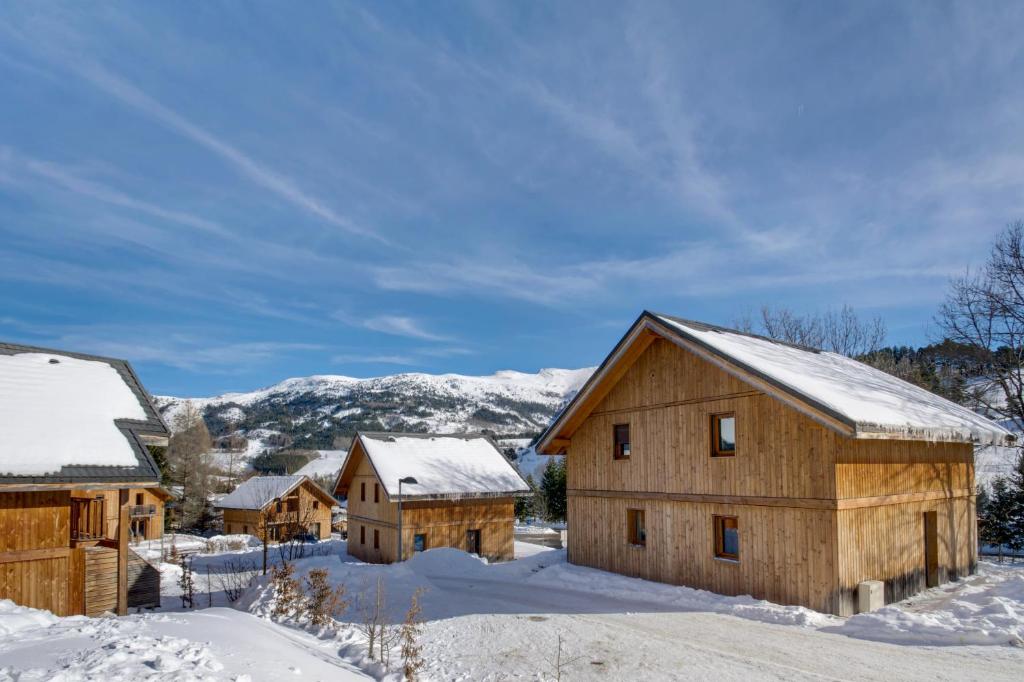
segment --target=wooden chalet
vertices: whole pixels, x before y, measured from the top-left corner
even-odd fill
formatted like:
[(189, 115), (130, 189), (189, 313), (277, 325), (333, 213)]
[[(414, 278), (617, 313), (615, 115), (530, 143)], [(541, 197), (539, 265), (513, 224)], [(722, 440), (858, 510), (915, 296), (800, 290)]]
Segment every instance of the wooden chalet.
[(164, 494), (159, 488), (160, 472), (146, 446), (167, 444), (168, 432), (149, 396), (127, 361), (12, 344), (0, 345), (0, 596), (26, 606), (48, 610), (58, 615), (100, 615), (109, 611), (124, 615), (129, 607), (159, 605), (159, 571), (129, 548), (133, 526), (148, 537), (160, 537)]
[[(399, 500), (401, 504), (402, 561), (417, 552), (439, 547), (453, 547), (497, 561), (514, 559), (514, 497), (529, 494), (529, 486), (486, 436), (476, 434), (443, 435), (393, 433), (358, 433), (338, 475), (334, 492), (337, 497), (347, 496), (349, 555), (371, 563), (390, 563), (398, 559)], [(399, 493), (399, 479), (412, 478), (416, 483), (404, 483)]]
[(568, 498), (568, 559), (575, 564), (732, 595), (743, 594), (845, 616), (869, 607), (857, 599), (863, 581), (883, 581), (885, 603), (901, 600), (921, 590), (975, 571), (977, 550), (973, 443), (1009, 443), (1010, 432), (969, 410), (847, 357), (645, 311), (538, 442), (538, 452), (566, 455)]
[(249, 534), (271, 542), (287, 541), (298, 535), (309, 535), (322, 540), (331, 538), (332, 507), (336, 506), (336, 500), (309, 477), (301, 475), (285, 476), (258, 476), (246, 480), (217, 504), (217, 508), (223, 511), (224, 532), (228, 534)]

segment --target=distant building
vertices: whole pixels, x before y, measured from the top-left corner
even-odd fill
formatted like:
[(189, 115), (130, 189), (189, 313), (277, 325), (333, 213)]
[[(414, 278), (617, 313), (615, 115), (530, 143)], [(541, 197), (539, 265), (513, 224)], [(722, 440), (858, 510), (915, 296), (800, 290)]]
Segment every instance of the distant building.
[(161, 536), (164, 493), (158, 488), (160, 473), (146, 446), (167, 444), (169, 434), (149, 396), (126, 361), (12, 344), (0, 345), (0, 597), (31, 607), (49, 610), (58, 615), (126, 613), (129, 606), (159, 605), (159, 572), (130, 549), (133, 529), (137, 538)]
[(286, 541), (297, 535), (308, 535), (318, 539), (329, 539), (331, 534), (332, 507), (337, 503), (330, 494), (306, 476), (294, 475), (290, 476), (259, 476), (248, 479), (219, 501), (216, 508), (223, 511), (224, 533), (229, 534), (249, 534), (273, 542)]
[(1014, 437), (999, 425), (963, 407), (850, 358), (688, 320), (643, 312), (586, 384), (539, 439), (537, 452), (566, 455), (568, 499), (568, 558), (571, 563), (732, 595), (743, 594), (846, 616), (866, 607), (857, 600), (861, 581), (883, 581), (886, 604), (975, 571), (977, 551), (973, 443), (1006, 443)]
[(514, 497), (530, 493), (529, 486), (485, 435), (445, 435), (390, 433), (358, 433), (339, 472), (334, 491), (337, 497), (347, 496), (348, 552), (353, 556), (371, 563), (390, 563), (398, 559), (398, 525), (399, 479), (412, 478), (417, 482), (401, 486), (402, 561), (416, 552), (439, 547), (453, 547), (497, 561), (514, 558)]

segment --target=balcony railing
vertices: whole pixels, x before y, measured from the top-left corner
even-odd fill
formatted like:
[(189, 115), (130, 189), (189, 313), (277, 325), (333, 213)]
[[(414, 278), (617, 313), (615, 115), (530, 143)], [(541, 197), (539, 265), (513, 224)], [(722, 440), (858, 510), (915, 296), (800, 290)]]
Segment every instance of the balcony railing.
[(156, 513), (156, 505), (152, 504), (147, 505), (137, 505), (129, 506), (129, 516), (134, 518), (141, 517), (154, 516)]

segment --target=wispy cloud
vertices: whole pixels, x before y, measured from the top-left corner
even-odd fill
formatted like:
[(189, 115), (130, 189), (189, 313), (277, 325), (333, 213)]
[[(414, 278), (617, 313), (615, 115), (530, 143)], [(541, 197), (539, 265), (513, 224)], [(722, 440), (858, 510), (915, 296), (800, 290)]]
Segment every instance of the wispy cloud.
[(443, 341), (450, 340), (450, 337), (437, 334), (426, 329), (421, 322), (411, 317), (399, 315), (380, 315), (363, 320), (362, 325), (367, 329), (391, 335), (400, 336), (429, 341)]
[(338, 354), (331, 357), (331, 362), (335, 364), (383, 364), (409, 366), (417, 364), (416, 359), (410, 356), (395, 354), (369, 354), (348, 353), (344, 354)]

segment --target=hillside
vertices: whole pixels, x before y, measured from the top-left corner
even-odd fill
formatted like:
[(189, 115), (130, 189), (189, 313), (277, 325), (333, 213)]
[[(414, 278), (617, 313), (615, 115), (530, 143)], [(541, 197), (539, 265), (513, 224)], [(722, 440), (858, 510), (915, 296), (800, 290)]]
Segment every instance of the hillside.
[(156, 402), (168, 424), (174, 429), (175, 417), (188, 399), (203, 413), (210, 434), (222, 449), (242, 451), (241, 459), (250, 459), (266, 449), (294, 448), (324, 451), (347, 446), (347, 439), (358, 430), (395, 430), (449, 433), (488, 430), (503, 438), (499, 444), (512, 447), (525, 445), (547, 425), (557, 410), (571, 398), (593, 371), (593, 367), (574, 370), (544, 369), (534, 374), (506, 370), (489, 376), (441, 375), (410, 373), (365, 379), (328, 375), (288, 379), (275, 385), (247, 393), (232, 393), (206, 398), (182, 398), (156, 395)]

